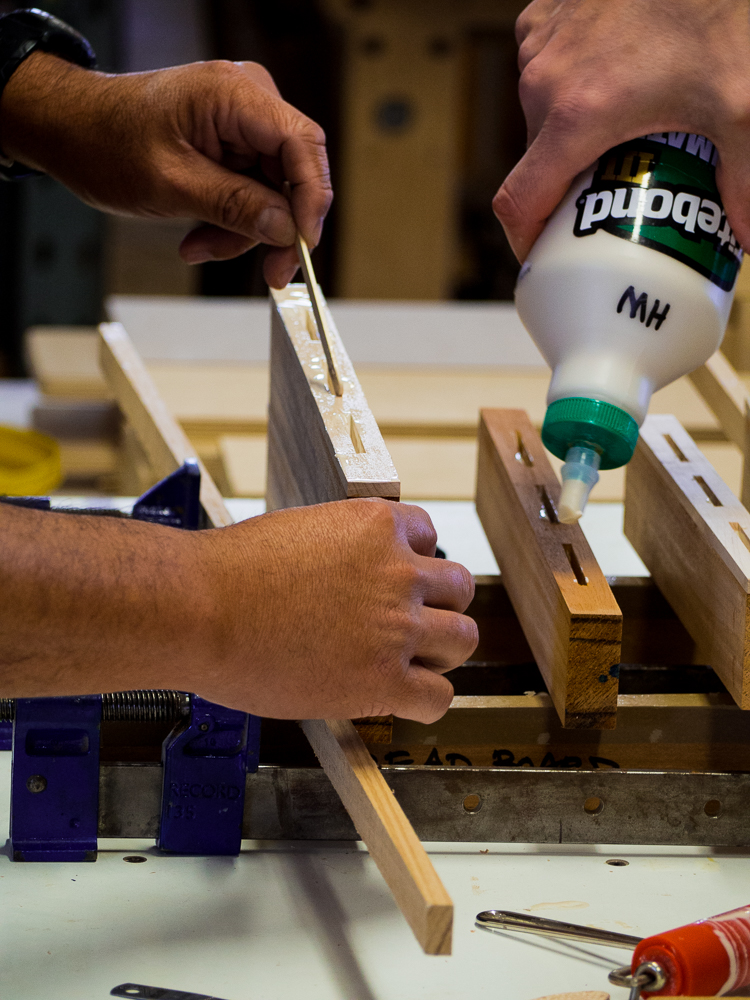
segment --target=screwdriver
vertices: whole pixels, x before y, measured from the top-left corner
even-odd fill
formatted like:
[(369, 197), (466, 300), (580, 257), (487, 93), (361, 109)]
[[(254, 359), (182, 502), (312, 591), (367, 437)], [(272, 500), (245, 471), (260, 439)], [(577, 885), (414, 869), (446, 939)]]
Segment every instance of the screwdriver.
[(650, 996), (719, 996), (750, 984), (750, 904), (730, 911), (643, 939), (628, 935), (508, 911), (488, 910), (477, 915), (477, 925), (485, 929), (520, 931), (570, 938), (634, 950), (631, 964), (609, 973), (610, 983), (632, 989), (631, 997), (636, 998), (644, 991)]
[(131, 983), (125, 983), (115, 987), (110, 991), (110, 995), (115, 997), (126, 998), (130, 1000), (221, 1000), (211, 995), (201, 994)]

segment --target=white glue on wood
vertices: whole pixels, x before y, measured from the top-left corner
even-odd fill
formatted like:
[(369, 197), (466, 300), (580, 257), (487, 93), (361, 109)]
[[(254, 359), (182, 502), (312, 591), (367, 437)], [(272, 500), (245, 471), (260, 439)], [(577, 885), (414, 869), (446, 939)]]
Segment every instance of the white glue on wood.
[(518, 314), (553, 371), (542, 434), (545, 447), (564, 461), (560, 519), (567, 523), (579, 519), (600, 469), (617, 468), (631, 459), (652, 393), (704, 363), (723, 339), (742, 253), (729, 225), (715, 184), (716, 150), (706, 137), (681, 133), (656, 133), (616, 146), (576, 180), (536, 242), (522, 268), (516, 289)]

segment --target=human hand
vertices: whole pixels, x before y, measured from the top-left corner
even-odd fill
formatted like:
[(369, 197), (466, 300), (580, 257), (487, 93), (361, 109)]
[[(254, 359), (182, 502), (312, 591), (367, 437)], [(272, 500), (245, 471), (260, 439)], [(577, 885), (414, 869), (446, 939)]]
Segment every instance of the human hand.
[(379, 500), (349, 500), (278, 511), (217, 531), (199, 533), (209, 553), (202, 560), (225, 612), (221, 653), (202, 663), (198, 675), (180, 682), (207, 699), (272, 718), (352, 718), (390, 713), (429, 724), (447, 711), (454, 689), (441, 674), (462, 664), (477, 645), (476, 623), (462, 614), (474, 594), (473, 577), (460, 565), (434, 557), (436, 534), (428, 515), (418, 507)]
[[(5, 155), (54, 176), (87, 203), (106, 211), (128, 215), (196, 218), (206, 223), (185, 236), (179, 252), (188, 263), (233, 258), (261, 242), (270, 245), (263, 272), (272, 287), (283, 287), (296, 273), (295, 223), (310, 246), (316, 246), (332, 198), (324, 133), (315, 123), (282, 100), (269, 73), (256, 63), (207, 62), (138, 74), (109, 75), (80, 68), (50, 54), (34, 53), (13, 74), (0, 101), (0, 145)], [(292, 188), (291, 205), (277, 190), (237, 171), (251, 170), (278, 186), (286, 179)]]
[(495, 195), (493, 207), (518, 258), (522, 261), (575, 177), (609, 148), (640, 135), (663, 131), (683, 131), (707, 136), (719, 150), (717, 181), (731, 226), (743, 247), (750, 247), (750, 0), (631, 0), (626, 4), (603, 0), (535, 0), (521, 13), (516, 26), (521, 74), (519, 92), (528, 127), (528, 150)]

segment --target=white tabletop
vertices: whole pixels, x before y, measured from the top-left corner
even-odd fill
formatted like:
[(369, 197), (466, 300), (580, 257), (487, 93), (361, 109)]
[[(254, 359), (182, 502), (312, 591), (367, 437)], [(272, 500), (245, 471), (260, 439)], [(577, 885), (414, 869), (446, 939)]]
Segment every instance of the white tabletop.
[[(95, 864), (27, 864), (10, 862), (7, 851), (0, 857), (0, 995), (5, 1000), (105, 1000), (113, 987), (126, 981), (208, 994), (227, 1000), (465, 1000), (526, 1000), (568, 990), (610, 990), (614, 999), (625, 1000), (626, 991), (608, 987), (607, 970), (626, 962), (630, 953), (610, 948), (554, 943), (532, 936), (488, 933), (474, 928), (475, 913), (486, 908), (516, 909), (645, 936), (750, 900), (750, 866), (747, 856), (713, 854), (707, 849), (542, 847), (498, 844), (429, 845), (431, 857), (456, 905), (453, 956), (428, 958), (421, 953), (369, 856), (357, 844), (246, 843), (239, 858), (162, 857), (148, 841), (108, 841)], [(0, 826), (7, 830), (8, 754), (0, 754)], [(122, 858), (137, 853), (148, 858), (144, 864), (127, 863)], [(628, 866), (612, 867), (605, 862), (613, 857), (630, 861)]]
[[(451, 958), (423, 956), (362, 844), (245, 843), (239, 859), (161, 856), (150, 841), (102, 841), (96, 864), (27, 864), (11, 862), (7, 848), (0, 856), (0, 997), (4, 1000), (104, 1000), (114, 986), (127, 981), (206, 994), (228, 1000), (458, 1000), (527, 1000), (564, 991), (609, 990), (614, 1000), (626, 1000), (626, 991), (607, 986), (607, 970), (627, 962), (630, 953), (602, 947), (554, 943), (536, 937), (492, 934), (474, 928), (475, 913), (490, 908), (520, 910), (644, 936), (747, 903), (750, 897), (749, 855), (699, 849), (506, 845), (488, 843), (428, 845), (432, 859), (455, 904), (454, 948)], [(449, 555), (466, 562), (477, 573), (494, 571), (470, 504), (427, 504)], [(639, 572), (635, 555), (620, 534), (621, 505), (591, 505), (589, 537), (607, 574)], [(10, 754), (0, 752), (0, 844), (7, 836)], [(260, 513), (263, 501), (230, 501), (236, 518)], [(124, 862), (123, 857), (138, 853), (148, 860), (140, 864)], [(612, 857), (629, 861), (625, 867), (607, 865)]]

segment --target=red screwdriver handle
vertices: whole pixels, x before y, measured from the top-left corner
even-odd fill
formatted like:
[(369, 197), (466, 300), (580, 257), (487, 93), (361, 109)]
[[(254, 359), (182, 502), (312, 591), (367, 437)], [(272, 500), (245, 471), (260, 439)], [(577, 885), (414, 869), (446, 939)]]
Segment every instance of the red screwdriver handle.
[(666, 972), (668, 979), (666, 986), (654, 992), (644, 992), (642, 996), (719, 996), (750, 984), (750, 905), (647, 938), (638, 944), (633, 954), (632, 971), (647, 962), (657, 962)]

